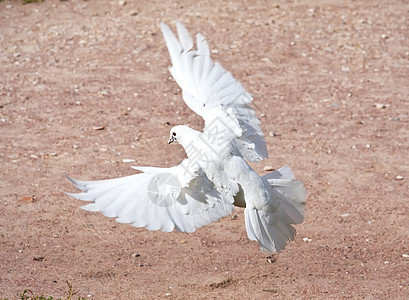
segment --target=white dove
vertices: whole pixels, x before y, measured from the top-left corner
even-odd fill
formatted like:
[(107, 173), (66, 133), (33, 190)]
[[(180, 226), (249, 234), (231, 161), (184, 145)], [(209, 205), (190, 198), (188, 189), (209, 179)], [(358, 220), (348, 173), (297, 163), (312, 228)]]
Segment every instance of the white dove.
[(293, 179), (294, 175), (288, 166), (261, 177), (249, 166), (246, 160), (254, 162), (267, 157), (267, 150), (259, 121), (253, 109), (249, 108), (252, 98), (237, 80), (218, 63), (211, 60), (208, 45), (203, 35), (197, 33), (196, 38), (197, 49), (193, 50), (193, 43), (187, 30), (181, 23), (177, 23), (178, 40), (166, 24), (161, 23), (161, 28), (170, 56), (172, 64), (170, 72), (183, 91), (183, 99), (188, 106), (205, 120), (205, 129), (200, 132), (183, 125), (173, 127), (170, 132), (169, 143), (180, 143), (188, 155), (179, 165), (169, 168), (143, 167), (132, 167), (143, 172), (126, 177), (97, 181), (80, 181), (69, 178), (82, 193), (70, 195), (78, 199), (93, 202), (82, 207), (90, 211), (99, 211), (109, 217), (116, 217), (118, 222), (129, 223), (136, 227), (144, 227), (150, 230), (191, 232), (232, 213), (234, 206), (245, 207), (245, 222), (248, 238), (258, 242), (262, 251), (269, 252), (281, 251), (286, 247), (287, 240), (293, 240), (296, 232), (292, 225), (303, 222), (306, 194), (302, 182)]

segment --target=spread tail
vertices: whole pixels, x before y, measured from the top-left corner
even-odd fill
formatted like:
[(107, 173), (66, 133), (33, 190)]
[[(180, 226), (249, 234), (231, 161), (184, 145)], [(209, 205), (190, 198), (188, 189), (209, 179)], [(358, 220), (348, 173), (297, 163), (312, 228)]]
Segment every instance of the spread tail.
[(258, 210), (252, 206), (247, 206), (245, 210), (245, 220), (247, 232), (249, 239), (258, 241), (263, 252), (279, 252), (286, 247), (287, 241), (294, 240), (296, 231), (291, 224), (300, 224), (304, 219), (304, 211), (306, 196), (306, 192), (302, 182), (293, 179), (294, 175), (289, 167), (283, 167), (278, 170), (261, 177), (269, 183), (273, 190), (272, 197), (272, 206), (276, 208), (270, 211)]

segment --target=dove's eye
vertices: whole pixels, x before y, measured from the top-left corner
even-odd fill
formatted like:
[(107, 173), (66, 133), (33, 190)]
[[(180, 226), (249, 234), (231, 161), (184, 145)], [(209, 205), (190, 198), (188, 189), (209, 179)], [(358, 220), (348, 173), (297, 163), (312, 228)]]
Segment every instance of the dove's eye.
[(174, 136), (176, 136), (176, 133), (174, 132), (171, 134)]

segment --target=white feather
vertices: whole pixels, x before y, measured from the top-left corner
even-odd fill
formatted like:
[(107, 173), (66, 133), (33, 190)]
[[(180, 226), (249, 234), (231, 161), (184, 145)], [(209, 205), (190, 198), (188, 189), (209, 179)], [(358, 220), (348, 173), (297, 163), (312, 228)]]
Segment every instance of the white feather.
[(271, 185), (272, 191), (271, 204), (275, 209), (266, 211), (257, 209), (253, 205), (248, 205), (245, 210), (245, 220), (247, 233), (250, 239), (258, 241), (263, 252), (279, 252), (285, 248), (287, 241), (293, 240), (296, 232), (292, 225), (301, 223), (304, 219), (305, 197), (306, 197), (305, 190), (302, 183), (293, 179), (294, 175), (290, 167), (283, 167), (278, 170), (263, 176), (263, 179)]
[[(226, 71), (218, 62), (214, 63), (211, 59), (208, 45), (203, 35), (197, 34), (197, 50), (192, 50), (193, 44), (188, 32), (184, 25), (179, 22), (176, 24), (179, 40), (176, 37), (166, 24), (161, 23), (161, 29), (168, 48), (172, 64), (170, 71), (172, 75), (183, 91), (183, 97), (189, 108), (204, 118), (206, 125), (212, 121), (208, 119), (209, 112), (221, 106), (234, 108), (232, 116), (238, 120), (243, 126), (242, 134), (236, 138), (242, 142), (239, 144), (252, 145), (248, 147), (243, 146), (238, 149), (245, 158), (251, 161), (258, 161), (267, 157), (267, 151), (264, 139), (264, 135), (259, 125), (260, 123), (254, 112), (248, 105), (252, 102), (252, 98), (230, 72)], [(247, 129), (253, 132), (253, 136), (243, 134)]]
[[(105, 216), (116, 217), (118, 222), (129, 223), (136, 227), (145, 227), (150, 230), (161, 230), (167, 232), (171, 231), (175, 228), (180, 231), (192, 232), (196, 229), (231, 213), (233, 209), (233, 198), (219, 193), (214, 189), (213, 185), (204, 174), (193, 173), (189, 176), (184, 175), (186, 168), (182, 164), (176, 167), (170, 168), (136, 167), (134, 168), (148, 172), (120, 178), (98, 181), (80, 181), (69, 178), (76, 186), (82, 189), (83, 193), (69, 195), (84, 201), (92, 201), (92, 203), (82, 207), (86, 210), (102, 212)], [(177, 181), (177, 186), (172, 186), (172, 182), (166, 181), (168, 177)], [(176, 189), (173, 194), (170, 189)]]

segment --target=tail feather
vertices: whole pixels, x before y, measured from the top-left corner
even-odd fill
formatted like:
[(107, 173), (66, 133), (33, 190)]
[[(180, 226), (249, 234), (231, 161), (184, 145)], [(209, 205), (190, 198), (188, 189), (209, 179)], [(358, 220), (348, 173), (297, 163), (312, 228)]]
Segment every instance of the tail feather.
[(272, 188), (273, 192), (274, 202), (279, 201), (279, 215), (284, 217), (288, 216), (290, 224), (299, 224), (303, 222), (306, 199), (306, 191), (302, 182), (294, 179), (294, 175), (290, 167), (286, 166), (264, 176), (262, 178), (268, 182)]
[(248, 206), (245, 210), (245, 220), (248, 238), (259, 242), (261, 250), (264, 252), (281, 252), (286, 246), (287, 241), (294, 239), (295, 234), (295, 230), (292, 226), (280, 219), (277, 219), (274, 224), (269, 224), (267, 221), (272, 214), (276, 214), (276, 212), (272, 213), (259, 210), (253, 207)]
[(273, 205), (277, 209), (270, 211), (259, 210), (248, 204), (245, 210), (245, 218), (246, 228), (249, 239), (258, 241), (263, 252), (279, 252), (286, 247), (287, 241), (294, 240), (296, 232), (292, 224), (300, 224), (304, 219), (304, 212), (306, 193), (302, 182), (293, 179), (294, 175), (289, 167), (284, 167), (276, 171), (262, 177), (271, 186), (273, 191), (271, 200)]

